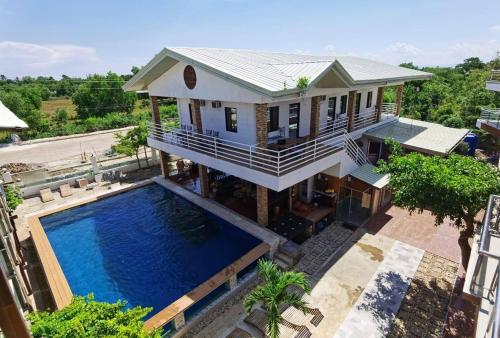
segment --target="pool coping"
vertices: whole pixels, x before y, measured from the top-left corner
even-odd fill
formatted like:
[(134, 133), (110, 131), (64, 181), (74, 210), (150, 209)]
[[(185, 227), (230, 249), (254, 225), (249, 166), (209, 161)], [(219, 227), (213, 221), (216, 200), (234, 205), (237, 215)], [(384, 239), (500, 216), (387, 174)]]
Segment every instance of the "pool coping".
[[(171, 182), (173, 186), (167, 186), (159, 182), (158, 177), (148, 179), (129, 186), (102, 193), (42, 211), (26, 215), (27, 224), (45, 275), (56, 310), (61, 309), (70, 304), (73, 297), (71, 289), (39, 218), (84, 205), (154, 183), (158, 184), (168, 190), (184, 198), (197, 206), (210, 212), (260, 240), (260, 243), (202, 283), (162, 309), (150, 318), (144, 322), (145, 328), (149, 330), (162, 327), (174, 319), (218, 287), (229, 281), (229, 279), (261, 257), (277, 248), (281, 238), (275, 234), (271, 240), (264, 235), (268, 230), (262, 227), (263, 232), (257, 231), (258, 235), (254, 234), (256, 225), (250, 224), (252, 231), (236, 222), (242, 221), (233, 215), (228, 220), (227, 210), (222, 217), (220, 210), (224, 211), (223, 207), (216, 206), (220, 209), (214, 210), (195, 202), (190, 194), (202, 198)], [(248, 226), (249, 220), (243, 219), (244, 223)]]

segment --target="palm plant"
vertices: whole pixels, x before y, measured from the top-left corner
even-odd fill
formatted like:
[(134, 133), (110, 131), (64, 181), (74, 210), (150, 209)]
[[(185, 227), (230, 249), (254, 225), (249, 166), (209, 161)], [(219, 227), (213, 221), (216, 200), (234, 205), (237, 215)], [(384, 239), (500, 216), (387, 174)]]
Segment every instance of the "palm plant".
[(312, 291), (308, 280), (304, 273), (292, 271), (280, 271), (278, 267), (275, 263), (261, 259), (258, 263), (258, 270), (259, 274), (263, 280), (263, 284), (257, 287), (247, 295), (244, 301), (244, 306), (247, 313), (250, 313), (254, 305), (261, 304), (265, 311), (267, 316), (267, 332), (270, 338), (278, 338), (280, 333), (279, 324), (283, 323), (285, 320), (281, 315), (280, 309), (285, 305), (292, 306), (306, 313), (306, 307), (307, 303), (301, 299), (301, 295), (287, 290), (291, 286), (297, 286), (309, 294)]

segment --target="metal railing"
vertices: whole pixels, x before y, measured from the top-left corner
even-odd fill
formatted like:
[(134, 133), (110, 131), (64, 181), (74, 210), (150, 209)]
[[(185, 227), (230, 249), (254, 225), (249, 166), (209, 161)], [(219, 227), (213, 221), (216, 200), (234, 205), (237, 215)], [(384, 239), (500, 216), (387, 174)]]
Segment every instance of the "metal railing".
[(390, 114), (395, 115), (397, 112), (397, 107), (396, 103), (383, 103), (382, 106), (382, 114)]
[(345, 117), (338, 117), (334, 120), (325, 122), (325, 123), (320, 124), (319, 129), (319, 134), (320, 136), (332, 133), (341, 130), (347, 130), (348, 119), (347, 116), (343, 116)]
[(333, 125), (330, 132), (326, 132), (311, 140), (282, 150), (274, 150), (253, 145), (246, 144), (207, 135), (198, 132), (179, 129), (169, 129), (158, 124), (149, 124), (149, 136), (153, 139), (183, 148), (249, 168), (261, 171), (272, 175), (279, 176), (286, 174), (303, 166), (323, 158), (343, 149), (347, 133), (344, 127), (337, 129)]
[(377, 122), (377, 114), (375, 109), (370, 110), (370, 111), (359, 114), (355, 114), (354, 117), (352, 127), (352, 131), (360, 129), (365, 128)]
[(492, 126), (496, 128), (500, 128), (500, 108), (481, 108), (480, 120), (486, 124)]
[(358, 166), (361, 166), (369, 162), (368, 158), (361, 148), (359, 147), (355, 141), (350, 135), (349, 133), (346, 133), (345, 142), (345, 148), (346, 152), (351, 158)]
[(492, 70), (490, 76), (489, 80), (487, 81), (493, 81), (497, 82), (500, 81), (500, 70)]
[[(489, 337), (500, 338), (500, 295), (499, 282), (500, 256), (490, 251), (488, 247), (492, 236), (499, 237), (500, 215), (500, 195), (490, 195), (481, 230), (478, 252), (478, 256), (471, 281), (470, 288), (471, 293), (484, 297), (483, 290), (487, 290), (486, 298), (493, 304), (493, 310), (491, 312), (485, 337)], [(496, 261), (496, 270), (490, 282), (483, 281), (479, 282), (479, 276), (483, 274), (487, 266), (488, 259), (492, 259)], [(484, 284), (488, 284), (487, 288)]]

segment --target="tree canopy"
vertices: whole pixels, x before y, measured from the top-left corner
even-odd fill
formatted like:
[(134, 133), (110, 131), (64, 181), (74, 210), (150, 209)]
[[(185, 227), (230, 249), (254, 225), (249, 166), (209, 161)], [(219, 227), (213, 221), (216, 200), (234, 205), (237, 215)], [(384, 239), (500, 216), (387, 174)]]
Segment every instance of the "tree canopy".
[(32, 333), (35, 338), (42, 337), (52, 337), (56, 338), (69, 337), (135, 337), (140, 338), (152, 337), (159, 338), (160, 335), (158, 331), (148, 332), (144, 329), (144, 324), (142, 320), (151, 310), (151, 308), (134, 307), (136, 308), (126, 309), (126, 302), (120, 301), (113, 303), (99, 302), (95, 301), (92, 295), (85, 297), (76, 296), (69, 305), (60, 310), (52, 312), (36, 312), (30, 313), (28, 317), (31, 323), (31, 327)]
[(475, 233), (475, 218), (480, 210), (486, 208), (489, 195), (500, 192), (500, 171), (494, 167), (470, 157), (454, 154), (448, 157), (428, 156), (418, 153), (401, 154), (400, 146), (392, 141), (388, 143), (392, 153), (388, 162), (379, 161), (377, 172), (390, 174), (389, 184), (393, 191), (392, 202), (396, 205), (404, 208), (412, 212), (421, 212), (427, 209), (435, 216), (435, 224), (440, 225), (447, 217), (459, 228), (461, 238), (459, 242), (462, 252), (462, 263), (466, 269), (471, 249), (468, 240)]

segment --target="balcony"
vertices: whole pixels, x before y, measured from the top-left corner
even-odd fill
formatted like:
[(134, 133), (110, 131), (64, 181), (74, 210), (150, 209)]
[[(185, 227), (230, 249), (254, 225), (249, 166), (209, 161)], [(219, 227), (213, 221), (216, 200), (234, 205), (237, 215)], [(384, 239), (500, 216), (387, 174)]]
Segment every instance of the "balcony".
[(480, 116), (476, 123), (477, 127), (482, 129), (495, 135), (496, 136), (500, 136), (500, 108), (482, 108)]
[(275, 150), (254, 145), (250, 145), (207, 135), (192, 130), (174, 129), (169, 129), (157, 124), (150, 124), (149, 129), (148, 144), (152, 147), (169, 153), (178, 155), (209, 167), (214, 168), (277, 191), (282, 190), (330, 167), (340, 162), (346, 154), (344, 150), (344, 144), (350, 137), (345, 128), (345, 121), (342, 120), (323, 126), (318, 137), (280, 150)]
[(481, 229), (480, 235), (475, 237), (474, 243), (471, 254), (463, 291), (479, 300), (479, 307), (476, 332), (476, 337), (500, 337), (500, 295), (499, 291), (500, 247), (500, 195), (491, 195), (489, 201)]
[(486, 89), (494, 91), (500, 92), (500, 70), (492, 70), (491, 73), (490, 77), (486, 82)]

